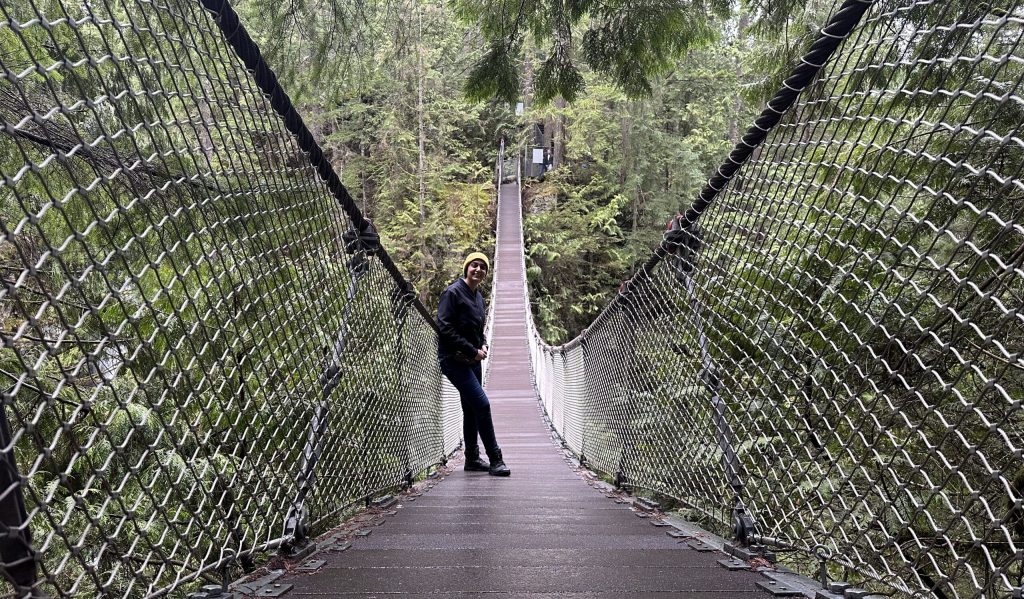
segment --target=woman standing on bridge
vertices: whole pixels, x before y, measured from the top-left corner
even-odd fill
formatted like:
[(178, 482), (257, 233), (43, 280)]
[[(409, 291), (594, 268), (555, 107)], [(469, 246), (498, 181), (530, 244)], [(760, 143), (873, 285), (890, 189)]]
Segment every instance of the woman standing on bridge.
[[(463, 411), (463, 427), (465, 454), (465, 471), (486, 471), (495, 476), (510, 476), (510, 470), (504, 463), (495, 436), (489, 401), (482, 387), (482, 362), (487, 356), (487, 347), (484, 343), (484, 327), (486, 315), (483, 298), (478, 288), (485, 278), (490, 266), (487, 258), (483, 253), (475, 252), (468, 255), (463, 264), (463, 275), (442, 292), (438, 309), (438, 322), (440, 331), (438, 349), (441, 370), (459, 392)], [(479, 434), (491, 464), (481, 460), (477, 441)]]

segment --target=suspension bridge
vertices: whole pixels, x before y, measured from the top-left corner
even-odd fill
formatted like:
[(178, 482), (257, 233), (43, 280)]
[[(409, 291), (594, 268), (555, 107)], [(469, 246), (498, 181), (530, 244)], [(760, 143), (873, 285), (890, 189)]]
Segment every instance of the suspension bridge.
[[(534, 329), (525, 282), (519, 177), (502, 151), (497, 161), (498, 228), (487, 384), (511, 480), (459, 471), (460, 404), (436, 364), (437, 327), (355, 203), (229, 3), (222, 0), (0, 4), (1, 233), (0, 569), (8, 596), (69, 597), (384, 595), (659, 597), (739, 596), (1021, 598), (1024, 579), (1024, 269), (1024, 137), (1023, 7), (1017, 2), (847, 0), (838, 4), (789, 77), (697, 197), (686, 199), (648, 261), (629, 274), (615, 298), (575, 340), (552, 347)], [(676, 507), (665, 515), (646, 496)]]

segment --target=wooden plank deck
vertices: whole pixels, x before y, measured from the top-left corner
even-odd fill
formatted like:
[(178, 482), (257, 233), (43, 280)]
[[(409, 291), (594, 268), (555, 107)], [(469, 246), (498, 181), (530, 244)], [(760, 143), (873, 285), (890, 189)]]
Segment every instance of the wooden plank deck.
[(521, 258), (521, 230), (518, 188), (513, 184), (501, 187), (498, 260), (493, 301), (497, 301), (491, 352), (493, 357), (487, 389), (491, 401), (497, 436), (513, 475), (509, 479), (461, 471), (461, 458), (454, 471), (430, 490), (399, 508), (367, 537), (356, 537), (347, 552), (322, 552), (314, 558), (328, 561), (313, 574), (289, 574), (278, 582), (295, 586), (286, 596), (391, 597), (502, 597), (599, 599), (618, 598), (687, 599), (770, 596), (755, 585), (763, 577), (749, 572), (729, 572), (716, 563), (724, 555), (694, 551), (587, 484), (567, 463), (542, 419), (530, 377)]

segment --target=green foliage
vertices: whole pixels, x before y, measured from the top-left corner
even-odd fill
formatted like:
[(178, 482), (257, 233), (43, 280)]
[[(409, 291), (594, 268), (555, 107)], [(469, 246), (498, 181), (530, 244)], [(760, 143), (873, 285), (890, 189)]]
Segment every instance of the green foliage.
[(465, 92), (468, 99), (476, 101), (486, 101), (492, 98), (497, 97), (509, 104), (514, 104), (518, 97), (517, 91), (520, 87), (519, 68), (504, 40), (498, 40), (492, 44), (484, 56), (472, 69), (466, 80)]
[(748, 32), (739, 32), (750, 40), (751, 51), (748, 58), (750, 72), (759, 74), (742, 90), (746, 99), (751, 105), (764, 105), (781, 87), (783, 82), (819, 34), (831, 15), (836, 5), (805, 0), (777, 0), (770, 2), (762, 0), (747, 0), (743, 11), (751, 22)]
[(594, 177), (583, 187), (576, 187), (556, 172), (551, 175), (546, 183), (531, 191), (535, 207), (544, 194), (558, 194), (557, 206), (526, 216), (524, 226), (528, 265), (527, 276), (538, 324), (553, 343), (564, 341), (592, 320), (607, 301), (607, 289), (617, 287), (617, 277), (628, 268), (622, 251), (623, 233), (617, 222), (626, 198), (613, 193), (606, 181)]
[(395, 18), (391, 4), (373, 1), (339, 2), (316, 0), (299, 0), (292, 2), (277, 2), (262, 0), (242, 0), (232, 4), (291, 97), (300, 100), (325, 93), (323, 83), (346, 80), (359, 81), (371, 74), (374, 67), (372, 49), (384, 31), (385, 24)]
[(518, 73), (524, 50), (531, 44), (547, 49), (533, 88), (535, 102), (545, 103), (559, 96), (573, 102), (586, 88), (583, 65), (617, 85), (631, 98), (647, 97), (653, 92), (653, 79), (671, 69), (677, 60), (689, 50), (705, 45), (717, 37), (718, 30), (713, 23), (713, 17), (726, 18), (731, 4), (725, 0), (687, 0), (682, 2), (665, 0), (614, 0), (607, 2), (588, 0), (501, 1), (461, 0), (457, 3), (457, 13), (467, 21), (478, 25), (490, 49), (476, 64), (466, 89), (471, 99), (484, 99), (494, 95), (511, 103), (521, 96), (520, 79), (511, 74)]
[[(535, 314), (541, 333), (553, 344), (576, 336), (614, 295), (622, 279), (630, 277), (632, 267), (648, 258), (669, 217), (686, 207), (705, 182), (707, 174), (732, 144), (727, 135), (750, 110), (736, 103), (740, 79), (736, 71), (739, 48), (725, 47), (690, 52), (660, 83), (651, 98), (631, 101), (621, 89), (589, 73), (588, 90), (571, 105), (534, 107), (527, 116), (530, 121), (567, 122), (563, 167), (548, 174), (543, 184), (527, 185), (527, 207), (532, 213), (525, 220), (527, 256)], [(546, 252), (545, 247), (559, 247), (557, 255)]]
[[(303, 107), (348, 189), (381, 232), (386, 246), (425, 303), (432, 306), (443, 287), (456, 277), (463, 253), (471, 248), (493, 253), (493, 171), (499, 132), (512, 120), (510, 110), (495, 103), (469, 103), (461, 95), (469, 64), (462, 47), (467, 30), (459, 25), (447, 7), (424, 3), (411, 3), (396, 16), (380, 17), (376, 23), (382, 34), (362, 58), (366, 67), (362, 77), (354, 81), (332, 81), (321, 86)], [(420, 141), (421, 121), (423, 146), (421, 155)]]
[(387, 221), (387, 225), (381, 229), (382, 238), (387, 247), (398, 248), (397, 255), (405, 265), (404, 272), (413, 281), (420, 296), (426, 298), (428, 305), (433, 307), (444, 288), (458, 276), (463, 258), (469, 252), (482, 249), (493, 256), (494, 239), (491, 226), (494, 221), (493, 205), (495, 190), (491, 184), (462, 184), (447, 182), (432, 190), (432, 200), (423, 226), (418, 225), (418, 208), (411, 202)]
[(670, 0), (640, 0), (640, 1), (601, 3), (595, 7), (592, 25), (583, 35), (581, 51), (589, 65), (618, 84), (630, 98), (649, 97), (653, 92), (651, 77), (672, 70), (678, 59), (686, 55), (687, 51), (705, 45), (718, 37), (718, 30), (708, 17), (709, 13), (724, 19), (729, 13), (728, 3), (720, 1), (687, 3)]

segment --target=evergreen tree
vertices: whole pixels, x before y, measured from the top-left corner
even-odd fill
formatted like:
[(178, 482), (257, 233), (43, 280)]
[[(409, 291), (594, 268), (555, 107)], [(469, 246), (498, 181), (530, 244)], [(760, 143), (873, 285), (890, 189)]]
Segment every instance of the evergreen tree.
[(630, 98), (650, 96), (654, 77), (670, 70), (687, 51), (715, 39), (718, 33), (714, 17), (723, 18), (729, 14), (729, 0), (614, 0), (603, 2), (587, 0), (457, 0), (459, 14), (468, 21), (477, 24), (485, 36), (486, 50), (466, 80), (466, 92), (471, 99), (484, 99), (496, 96), (514, 104), (521, 93), (520, 65), (526, 48), (531, 44), (545, 49), (546, 56), (538, 68), (533, 84), (535, 100), (543, 104), (558, 96), (573, 102), (585, 88), (586, 82), (581, 68), (583, 64), (617, 84)]

